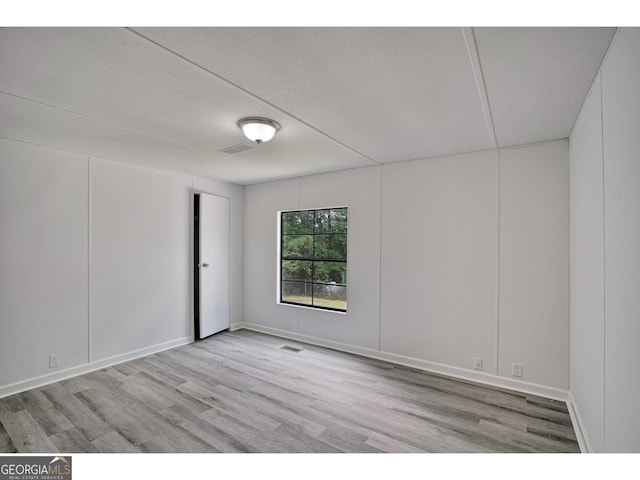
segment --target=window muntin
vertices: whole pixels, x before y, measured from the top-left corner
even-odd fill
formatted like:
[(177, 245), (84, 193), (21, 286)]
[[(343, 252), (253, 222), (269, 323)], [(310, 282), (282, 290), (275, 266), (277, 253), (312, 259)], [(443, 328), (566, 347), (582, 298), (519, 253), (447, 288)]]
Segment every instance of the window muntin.
[(347, 207), (336, 208), (281, 212), (280, 221), (281, 242), (280, 267), (280, 303), (307, 306), (323, 309), (346, 312), (347, 308)]

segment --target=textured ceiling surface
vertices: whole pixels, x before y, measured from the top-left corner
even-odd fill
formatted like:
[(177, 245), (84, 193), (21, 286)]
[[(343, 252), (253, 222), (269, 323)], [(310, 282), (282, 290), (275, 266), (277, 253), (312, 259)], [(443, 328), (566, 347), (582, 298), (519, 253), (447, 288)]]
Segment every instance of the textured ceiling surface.
[[(243, 184), (317, 173), (567, 138), (614, 34), (613, 28), (169, 28), (0, 28), (0, 137)], [(245, 139), (236, 122), (244, 116), (267, 116), (283, 125), (273, 141), (258, 146)], [(243, 142), (252, 148), (231, 154), (220, 151)]]

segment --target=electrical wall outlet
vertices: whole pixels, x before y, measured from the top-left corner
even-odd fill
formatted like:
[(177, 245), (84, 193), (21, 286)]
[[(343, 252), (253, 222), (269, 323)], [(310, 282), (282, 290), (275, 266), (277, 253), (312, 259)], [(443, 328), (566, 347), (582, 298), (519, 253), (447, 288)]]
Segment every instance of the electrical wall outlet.
[(522, 364), (520, 363), (512, 363), (512, 376), (521, 377), (522, 377)]
[(474, 370), (478, 370), (482, 371), (483, 369), (483, 359), (480, 357), (475, 357), (474, 360), (473, 366)]
[(53, 354), (49, 356), (49, 368), (56, 368), (60, 366), (60, 354)]

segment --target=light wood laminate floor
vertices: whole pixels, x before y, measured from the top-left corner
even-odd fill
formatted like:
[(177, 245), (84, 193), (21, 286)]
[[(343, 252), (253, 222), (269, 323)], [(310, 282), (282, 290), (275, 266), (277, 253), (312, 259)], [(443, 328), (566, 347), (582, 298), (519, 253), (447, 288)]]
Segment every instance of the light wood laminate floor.
[(565, 403), (465, 382), (381, 361), (369, 359), (254, 332), (243, 330), (220, 333), (203, 341), (49, 385), (0, 400), (0, 452), (76, 453), (81, 452), (576, 452), (580, 451)]

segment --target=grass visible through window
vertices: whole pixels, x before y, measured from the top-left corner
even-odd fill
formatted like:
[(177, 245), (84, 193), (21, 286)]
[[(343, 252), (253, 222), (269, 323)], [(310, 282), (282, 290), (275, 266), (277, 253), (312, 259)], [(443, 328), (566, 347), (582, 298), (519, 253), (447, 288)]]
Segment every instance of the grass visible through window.
[(347, 305), (346, 299), (334, 299), (336, 300), (328, 299), (323, 299), (315, 298), (313, 306), (311, 303), (311, 297), (297, 296), (290, 295), (283, 298), (283, 302), (293, 303), (297, 304), (328, 308), (338, 310), (342, 310), (346, 311)]

